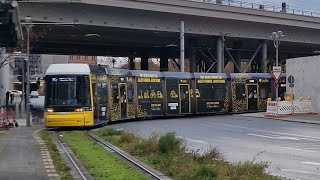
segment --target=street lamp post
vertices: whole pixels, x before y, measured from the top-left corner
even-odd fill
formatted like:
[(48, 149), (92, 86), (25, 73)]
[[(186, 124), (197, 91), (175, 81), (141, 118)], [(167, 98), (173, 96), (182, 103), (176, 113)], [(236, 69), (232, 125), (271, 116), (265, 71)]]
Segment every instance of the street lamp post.
[[(285, 35), (283, 35), (282, 31), (276, 31), (278, 32), (273, 32), (271, 37), (272, 37), (274, 42), (274, 46), (276, 49), (276, 65), (278, 68), (279, 64), (279, 48), (281, 40), (281, 38)], [(278, 99), (278, 86), (276, 89), (276, 99)]]
[[(30, 110), (30, 66), (29, 68), (30, 64), (30, 30), (32, 26), (31, 24), (26, 24), (27, 37), (27, 49), (26, 66), (26, 83), (27, 81), (26, 90), (26, 99), (25, 99), (27, 103), (26, 104), (26, 126), (29, 127), (31, 126), (31, 122), (30, 115), (31, 115)], [(32, 21), (30, 17), (28, 15), (25, 19), (25, 22), (27, 23), (31, 23)]]

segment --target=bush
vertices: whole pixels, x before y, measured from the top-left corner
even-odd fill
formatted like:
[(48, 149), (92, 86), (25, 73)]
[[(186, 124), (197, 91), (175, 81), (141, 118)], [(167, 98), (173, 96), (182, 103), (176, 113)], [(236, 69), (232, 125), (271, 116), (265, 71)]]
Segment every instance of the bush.
[(120, 136), (119, 142), (122, 143), (131, 143), (135, 141), (136, 139), (137, 141), (137, 137), (136, 137), (132, 134), (127, 132), (123, 132)]
[(170, 132), (160, 137), (159, 142), (159, 148), (161, 153), (167, 153), (171, 151), (180, 151), (182, 147), (182, 140), (176, 137), (176, 134), (174, 132)]
[(235, 164), (234, 165), (233, 173), (229, 175), (232, 176), (235, 178), (239, 178), (242, 179), (250, 177), (250, 179), (257, 179), (260, 177), (266, 176), (265, 177), (264, 179), (271, 179), (271, 177), (267, 178), (267, 174), (265, 173), (265, 169), (268, 168), (268, 163), (263, 162), (259, 163), (255, 163), (249, 161), (243, 162), (242, 162)]
[(212, 167), (208, 165), (201, 165), (194, 173), (193, 177), (191, 178), (194, 179), (209, 180), (214, 179), (218, 176), (217, 172), (214, 171), (214, 167)]
[(122, 130), (120, 129), (109, 128), (105, 128), (102, 132), (101, 134), (102, 136), (106, 136), (121, 135), (122, 134)]
[(159, 134), (157, 133), (152, 133), (152, 135), (145, 141), (143, 149), (145, 154), (147, 154), (147, 155), (159, 152), (159, 142), (158, 144), (159, 138)]
[(210, 148), (210, 149), (205, 152), (205, 153), (201, 155), (195, 154), (196, 160), (200, 163), (207, 163), (205, 162), (209, 163), (212, 162), (216, 160), (222, 160), (223, 158), (222, 154), (221, 154), (217, 148)]
[[(111, 139), (114, 138), (118, 139), (114, 143), (133, 155), (137, 156), (142, 160), (152, 165), (157, 169), (177, 180), (195, 180), (202, 179), (207, 180), (216, 179), (220, 180), (224, 179), (235, 180), (245, 179), (256, 180), (260, 179), (264, 180), (283, 179), (271, 175), (264, 170), (268, 167), (268, 163), (256, 163), (253, 161), (237, 163), (231, 163), (225, 160), (224, 158), (217, 148), (211, 148), (202, 154), (199, 150), (191, 150), (186, 147), (183, 140), (177, 137), (174, 132), (167, 133), (161, 136), (157, 133), (153, 133), (148, 139), (142, 139), (135, 135), (126, 132), (122, 132), (121, 135), (107, 136)], [(115, 134), (119, 132), (115, 130), (108, 130), (104, 133)]]

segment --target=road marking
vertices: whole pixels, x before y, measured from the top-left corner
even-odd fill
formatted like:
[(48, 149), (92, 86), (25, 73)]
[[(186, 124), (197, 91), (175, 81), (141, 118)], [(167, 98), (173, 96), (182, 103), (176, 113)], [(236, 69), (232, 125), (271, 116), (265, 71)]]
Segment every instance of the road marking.
[(280, 146), (268, 145), (276, 148), (277, 148), (289, 150), (299, 151), (304, 152), (317, 153), (317, 151), (308, 150), (295, 148), (287, 147)]
[(291, 140), (300, 141), (300, 139), (292, 137), (284, 136), (279, 136), (278, 139), (283, 140)]
[(320, 147), (320, 145), (316, 144), (306, 144), (312, 146)]
[(236, 139), (227, 137), (223, 137), (221, 138), (229, 139), (235, 141), (242, 141), (240, 139)]
[(243, 130), (236, 129), (228, 128), (220, 128), (223, 129), (232, 131), (241, 132), (246, 132)]
[(250, 136), (254, 136), (259, 137), (272, 139), (283, 140), (292, 140), (299, 141), (299, 139), (297, 138), (292, 137), (280, 136), (274, 137), (276, 136), (270, 136), (255, 134), (247, 134)]
[(289, 169), (281, 169), (281, 171), (292, 172), (306, 174), (314, 175), (318, 175), (318, 174), (313, 172), (301, 170)]
[[(223, 128), (220, 127), (219, 129), (223, 129), (231, 131), (242, 132), (246, 132), (243, 130), (235, 129), (223, 127)], [(208, 124), (201, 124), (199, 125), (209, 127), (213, 127), (217, 128), (217, 127), (211, 124), (212, 125)]]
[(316, 137), (301, 135), (296, 134), (286, 133), (279, 132), (266, 130), (260, 129), (251, 128), (247, 127), (240, 126), (227, 124), (219, 123), (208, 122), (208, 123), (213, 124), (225, 126), (240, 128), (245, 129), (254, 130), (264, 132), (279, 134), (283, 135), (292, 136), (296, 136), (300, 138), (301, 139), (303, 139), (313, 141), (320, 141), (320, 137)]
[(320, 163), (314, 162), (299, 162), (303, 164), (314, 165), (320, 166)]
[(198, 125), (209, 127), (214, 127), (212, 125), (206, 124), (200, 124)]
[(191, 142), (205, 144), (210, 144), (202, 140), (195, 139), (183, 137), (182, 136), (178, 136), (178, 137), (186, 140)]
[(261, 135), (255, 134), (248, 134), (248, 136), (252, 136), (261, 137), (265, 138), (276, 139), (276, 137), (270, 136)]
[(300, 129), (290, 128), (286, 127), (285, 129), (298, 131), (302, 131)]

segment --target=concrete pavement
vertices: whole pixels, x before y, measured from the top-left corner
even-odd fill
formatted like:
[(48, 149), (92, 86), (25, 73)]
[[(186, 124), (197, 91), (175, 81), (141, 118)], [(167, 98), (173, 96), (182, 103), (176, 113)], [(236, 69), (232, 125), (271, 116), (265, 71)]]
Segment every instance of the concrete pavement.
[[(52, 170), (49, 175), (46, 166), (45, 168), (44, 164), (49, 162), (44, 162), (44, 158), (48, 159), (49, 156), (46, 147), (44, 147), (42, 140), (38, 137), (33, 137), (36, 136), (32, 133), (37, 130), (43, 128), (43, 119), (39, 118), (36, 112), (34, 118), (31, 117), (31, 123), (32, 127), (26, 127), (26, 118), (18, 118), (16, 119), (20, 127), (15, 127), (5, 131), (0, 131), (0, 179), (17, 180), (25, 179), (26, 180), (38, 180), (57, 179), (56, 174), (52, 174)], [(9, 117), (10, 123), (12, 120), (11, 115)]]
[(0, 136), (0, 179), (13, 180), (45, 180), (49, 179), (43, 162), (40, 150), (40, 146), (34, 138), (33, 136), (33, 132), (40, 128), (36, 126), (29, 128), (21, 126), (20, 127), (11, 129), (7, 131), (5, 135)]
[(146, 121), (140, 121), (114, 125), (112, 126), (128, 130), (144, 137), (149, 136), (153, 131), (163, 132), (175, 131), (178, 136), (185, 139), (189, 148), (203, 152), (210, 147), (218, 147), (227, 160), (234, 162), (245, 161), (267, 161), (271, 163), (268, 171), (275, 175), (283, 176), (288, 178), (301, 179), (320, 179), (320, 126), (312, 124), (303, 124), (294, 122), (280, 121), (272, 121), (268, 119), (235, 115), (226, 115), (222, 116), (211, 116), (191, 118), (186, 118)]

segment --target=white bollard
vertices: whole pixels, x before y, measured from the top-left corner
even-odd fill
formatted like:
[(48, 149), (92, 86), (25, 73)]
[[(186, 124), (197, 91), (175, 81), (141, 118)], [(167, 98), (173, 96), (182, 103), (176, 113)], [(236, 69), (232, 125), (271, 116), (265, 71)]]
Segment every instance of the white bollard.
[(19, 103), (15, 103), (15, 116), (16, 118), (20, 118), (20, 114)]

